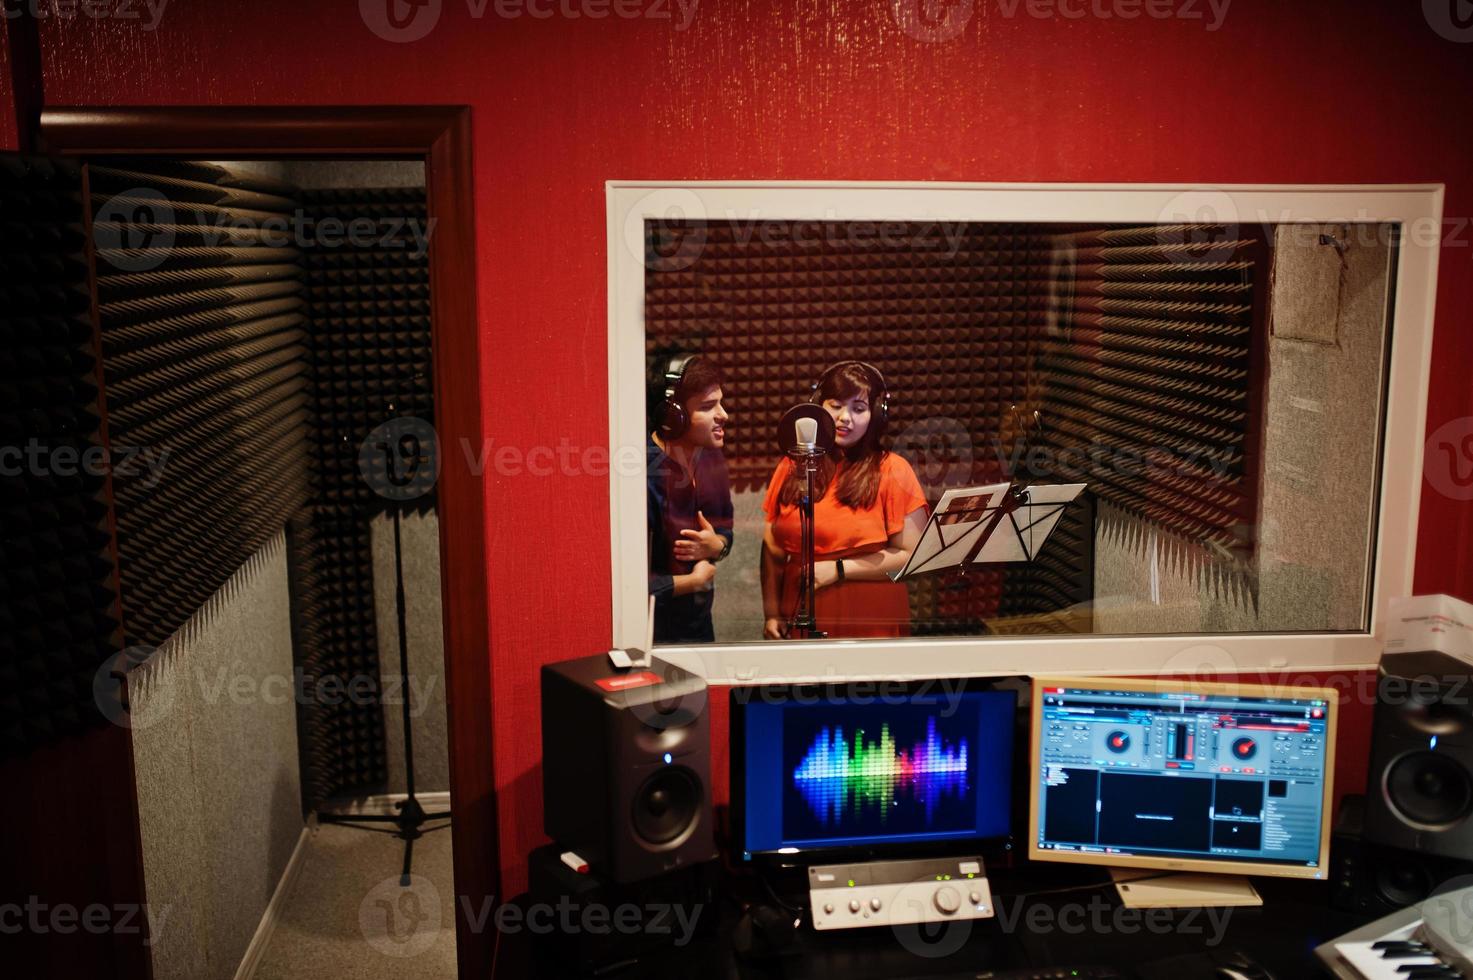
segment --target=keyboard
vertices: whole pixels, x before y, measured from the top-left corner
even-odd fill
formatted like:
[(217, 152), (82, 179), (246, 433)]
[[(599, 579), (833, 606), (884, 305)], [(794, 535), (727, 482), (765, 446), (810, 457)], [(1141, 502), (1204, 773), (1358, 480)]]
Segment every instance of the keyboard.
[(940, 977), (927, 977), (926, 980), (1129, 980), (1130, 975), (1115, 968), (1096, 965), (1076, 965), (1072, 966), (1010, 968), (998, 970), (971, 971), (944, 975)]
[(1473, 962), (1470, 941), (1473, 937), (1473, 889), (1461, 889), (1426, 900), (1420, 905), (1395, 912), (1316, 949), (1316, 956), (1341, 980), (1473, 980)]

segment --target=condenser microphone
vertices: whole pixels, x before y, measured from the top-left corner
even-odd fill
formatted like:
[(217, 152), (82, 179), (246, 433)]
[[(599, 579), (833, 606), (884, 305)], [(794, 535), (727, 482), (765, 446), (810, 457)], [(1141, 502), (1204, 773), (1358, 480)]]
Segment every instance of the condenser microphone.
[(817, 442), (818, 424), (816, 419), (806, 417), (795, 420), (795, 430), (797, 446), (806, 453), (811, 453), (817, 451)]
[(835, 443), (835, 428), (833, 420), (826, 410), (819, 406), (805, 403), (794, 407), (784, 414), (778, 426), (778, 444), (783, 453), (796, 459), (808, 459), (821, 457), (832, 449)]

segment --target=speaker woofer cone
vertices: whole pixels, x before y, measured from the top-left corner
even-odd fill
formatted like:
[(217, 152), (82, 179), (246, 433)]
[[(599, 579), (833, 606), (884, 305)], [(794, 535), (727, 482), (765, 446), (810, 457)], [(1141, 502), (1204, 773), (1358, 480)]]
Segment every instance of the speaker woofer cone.
[(1412, 861), (1401, 861), (1377, 869), (1374, 881), (1375, 890), (1382, 900), (1394, 906), (1404, 907), (1416, 904), (1428, 897), (1433, 885), (1427, 870), (1419, 863)]
[(1429, 751), (1409, 753), (1397, 760), (1387, 771), (1384, 783), (1386, 799), (1392, 810), (1409, 823), (1432, 829), (1446, 829), (1465, 818), (1473, 799), (1473, 780), (1466, 769), (1452, 758)]
[(698, 820), (702, 801), (702, 790), (698, 777), (689, 769), (677, 766), (666, 766), (648, 777), (636, 792), (633, 802), (633, 820), (635, 832), (646, 842), (655, 845), (667, 845), (686, 835)]

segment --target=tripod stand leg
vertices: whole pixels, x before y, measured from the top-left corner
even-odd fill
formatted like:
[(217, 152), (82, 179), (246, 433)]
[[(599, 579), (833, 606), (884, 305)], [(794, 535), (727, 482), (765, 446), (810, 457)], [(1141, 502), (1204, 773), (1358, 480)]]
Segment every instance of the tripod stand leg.
[(414, 837), (405, 837), (405, 843), (404, 854), (400, 882), (401, 887), (409, 887), (411, 880), (411, 870), (413, 855)]

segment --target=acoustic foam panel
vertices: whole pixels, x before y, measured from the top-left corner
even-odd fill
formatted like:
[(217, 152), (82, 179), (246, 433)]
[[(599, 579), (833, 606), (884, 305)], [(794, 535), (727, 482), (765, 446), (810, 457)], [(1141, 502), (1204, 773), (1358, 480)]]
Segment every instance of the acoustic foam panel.
[(1043, 423), (1041, 442), (1078, 466), (1065, 466), (1061, 474), (1087, 481), (1098, 498), (1158, 525), (1184, 540), (1244, 559), (1251, 552), (1258, 499), (1254, 437), (1261, 420), (1261, 372), (1255, 360), (1255, 342), (1261, 348), (1266, 263), (1263, 236), (1233, 227), (1196, 225), (1094, 229), (1055, 236), (1049, 322), (1038, 363)]
[(90, 450), (95, 460), (102, 446), (88, 280), (82, 171), (72, 163), (0, 154), (0, 452), (0, 553), (5, 557), (0, 572), (0, 753), (20, 753), (105, 720), (94, 701), (93, 678), (121, 644), (103, 470), (80, 462)]
[[(374, 516), (396, 506), (411, 514), (432, 512), (434, 493), (399, 503), (377, 494), (360, 469), (360, 453), (371, 433), (395, 417), (413, 416), (434, 424), (428, 264), (405, 225), (406, 220), (428, 221), (424, 188), (353, 188), (303, 191), (301, 233), (307, 318), (306, 359), (310, 368), (313, 415), (310, 437), (314, 473), (313, 506), (294, 527), (292, 538), (299, 620), (298, 656), (308, 679), (331, 676), (373, 685), (373, 704), (310, 705), (298, 716), (304, 730), (305, 798), (310, 809), (338, 794), (383, 790), (391, 772), (384, 715), (399, 708), (377, 704), (381, 671), (396, 675), (397, 660), (380, 665), (371, 530)], [(359, 228), (351, 237), (340, 229)]]
[(305, 305), (296, 251), (287, 242), (295, 201), (253, 186), (220, 187), (223, 167), (132, 162), (90, 167), (97, 253), (97, 297), (111, 445), (147, 452), (154, 465), (113, 479), (126, 641), (158, 647), (175, 632), (308, 501), (306, 434), (310, 411), (305, 364)]

